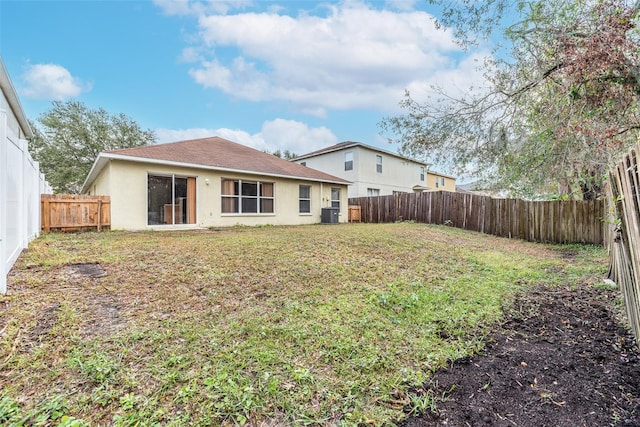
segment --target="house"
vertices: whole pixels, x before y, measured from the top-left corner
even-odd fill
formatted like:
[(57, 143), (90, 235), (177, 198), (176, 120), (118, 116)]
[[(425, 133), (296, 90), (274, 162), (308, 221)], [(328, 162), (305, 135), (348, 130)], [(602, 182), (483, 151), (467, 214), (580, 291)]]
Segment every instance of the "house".
[(320, 223), (325, 208), (332, 207), (328, 211), (339, 214), (338, 219), (330, 222), (347, 222), (347, 189), (348, 181), (218, 137), (206, 138), (118, 150), (100, 153), (83, 185), (82, 193), (93, 195), (109, 195), (111, 200), (111, 229), (185, 228), (242, 225), (288, 225)]
[(356, 197), (391, 195), (391, 194), (437, 190), (455, 191), (455, 177), (429, 171), (426, 163), (415, 160), (390, 152), (358, 142), (347, 141), (296, 157), (293, 162), (331, 174), (352, 182), (348, 190), (349, 198)]

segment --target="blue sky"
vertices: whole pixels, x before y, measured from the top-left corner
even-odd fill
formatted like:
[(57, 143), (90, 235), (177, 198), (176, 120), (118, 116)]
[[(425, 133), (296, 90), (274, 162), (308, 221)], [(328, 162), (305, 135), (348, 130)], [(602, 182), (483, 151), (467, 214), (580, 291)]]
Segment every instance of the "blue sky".
[(51, 100), (78, 99), (92, 108), (102, 107), (112, 113), (124, 113), (156, 133), (159, 143), (216, 135), (263, 150), (287, 149), (300, 155), (345, 140), (357, 141), (395, 152), (398, 147), (387, 142), (378, 125), (383, 117), (400, 113), (398, 104), (407, 88), (417, 99), (426, 95), (432, 83), (458, 91), (480, 80), (476, 67), (486, 51), (462, 52), (453, 42), (450, 30), (436, 29), (430, 18), (434, 12), (425, 0), (365, 1), (193, 1), (189, 0), (107, 1), (60, 1), (0, 0), (0, 52), (28, 117), (34, 119), (51, 107)]

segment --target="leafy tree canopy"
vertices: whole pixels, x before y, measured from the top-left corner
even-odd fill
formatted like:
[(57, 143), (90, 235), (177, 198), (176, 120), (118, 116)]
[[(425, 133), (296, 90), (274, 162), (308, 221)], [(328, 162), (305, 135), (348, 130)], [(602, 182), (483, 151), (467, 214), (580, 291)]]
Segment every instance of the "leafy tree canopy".
[(265, 152), (267, 153), (286, 160), (291, 160), (297, 157), (296, 153), (289, 151), (291, 150), (286, 149), (282, 151), (278, 149), (272, 152), (266, 151)]
[[(637, 140), (640, 128), (638, 105), (640, 93), (640, 40), (637, 28), (637, 6), (622, 0), (591, 0), (523, 1), (501, 0), (451, 2), (433, 0), (444, 8), (442, 24), (455, 26), (460, 45), (467, 47), (499, 30), (509, 46), (509, 55), (490, 58), (482, 66), (488, 86), (472, 89), (460, 96), (453, 96), (439, 87), (433, 87), (433, 96), (425, 102), (416, 100), (407, 92), (401, 105), (407, 113), (383, 120), (382, 128), (395, 134), (403, 152), (416, 157), (428, 152), (437, 163), (453, 162), (459, 171), (472, 169), (478, 175), (519, 195), (533, 195), (548, 191), (568, 195), (579, 194), (587, 200), (602, 195), (603, 181), (609, 166), (617, 155)], [(501, 26), (507, 16), (513, 24)]]
[(92, 166), (99, 153), (104, 151), (148, 145), (155, 141), (155, 134), (150, 130), (143, 130), (134, 120), (123, 114), (111, 114), (101, 108), (95, 110), (78, 101), (59, 102), (54, 101), (51, 109), (42, 114), (35, 123), (29, 122), (35, 134), (29, 144), (32, 157), (40, 163), (40, 169), (56, 192), (61, 193), (78, 193)]

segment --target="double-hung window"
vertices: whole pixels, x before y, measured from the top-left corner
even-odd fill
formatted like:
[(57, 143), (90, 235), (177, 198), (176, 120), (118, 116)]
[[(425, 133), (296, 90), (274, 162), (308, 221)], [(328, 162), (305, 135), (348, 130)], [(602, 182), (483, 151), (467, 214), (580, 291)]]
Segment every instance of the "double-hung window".
[(347, 171), (353, 170), (353, 152), (351, 151), (347, 152), (345, 152), (345, 159), (344, 166), (344, 170)]
[(423, 182), (425, 181), (425, 169), (424, 167), (420, 167), (420, 181)]
[(221, 213), (228, 213), (247, 214), (256, 213), (274, 213), (274, 184), (256, 181), (235, 180), (223, 178), (221, 186)]
[(307, 185), (299, 185), (299, 213), (311, 213), (311, 186)]
[(376, 155), (376, 172), (378, 173), (382, 173), (382, 156), (380, 155)]
[(340, 208), (340, 189), (338, 188), (332, 188), (331, 191), (331, 207), (336, 208)]

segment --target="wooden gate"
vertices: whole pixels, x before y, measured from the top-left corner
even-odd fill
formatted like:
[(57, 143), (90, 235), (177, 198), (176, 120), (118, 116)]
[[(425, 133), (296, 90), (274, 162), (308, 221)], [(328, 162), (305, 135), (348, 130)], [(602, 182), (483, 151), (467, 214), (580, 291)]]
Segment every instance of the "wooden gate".
[(41, 195), (41, 227), (44, 232), (57, 231), (67, 231), (65, 232), (95, 230), (100, 231), (104, 228), (110, 228), (111, 223), (110, 218), (110, 196), (96, 196), (61, 194), (55, 195)]

